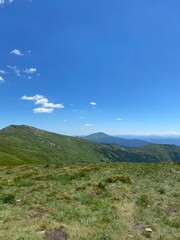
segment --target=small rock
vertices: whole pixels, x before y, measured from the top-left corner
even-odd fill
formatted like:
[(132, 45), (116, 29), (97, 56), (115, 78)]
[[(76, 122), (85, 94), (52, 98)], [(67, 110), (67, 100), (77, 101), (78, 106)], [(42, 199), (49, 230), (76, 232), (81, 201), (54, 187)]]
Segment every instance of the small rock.
[(150, 228), (146, 228), (145, 231), (151, 233), (152, 231), (152, 229)]
[(16, 202), (18, 204), (22, 202), (22, 200), (21, 199), (17, 199)]
[(45, 231), (39, 231), (38, 234), (45, 234)]

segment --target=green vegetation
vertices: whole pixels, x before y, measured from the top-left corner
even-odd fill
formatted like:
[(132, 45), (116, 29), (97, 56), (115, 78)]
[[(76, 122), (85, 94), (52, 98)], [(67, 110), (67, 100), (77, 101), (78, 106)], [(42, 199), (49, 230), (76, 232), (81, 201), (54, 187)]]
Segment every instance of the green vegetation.
[(0, 166), (5, 165), (39, 164), (45, 163), (49, 164), (56, 163), (91, 162), (125, 162), (165, 162), (180, 161), (180, 147), (169, 145), (148, 145), (136, 148), (129, 148), (116, 145), (102, 144), (95, 143), (74, 137), (70, 137), (45, 131), (31, 127), (22, 125), (21, 126), (13, 125), (0, 131)]
[(179, 187), (180, 177), (180, 170), (178, 164), (143, 163), (136, 164), (132, 163), (93, 163), (89, 164), (85, 163), (69, 164), (56, 164), (9, 166), (1, 166), (0, 177), (0, 239), (7, 240), (40, 240), (44, 239), (49, 240), (55, 239), (66, 240), (143, 240), (147, 239), (158, 240), (179, 240), (180, 214), (180, 191)]
[(45, 131), (24, 125), (20, 126), (12, 125), (0, 131), (0, 165), (9, 165), (26, 164), (24, 163), (33, 164), (44, 163), (75, 162), (93, 162), (110, 161), (105, 156), (100, 153), (101, 146), (97, 146), (97, 144), (92, 143), (73, 137), (66, 136)]

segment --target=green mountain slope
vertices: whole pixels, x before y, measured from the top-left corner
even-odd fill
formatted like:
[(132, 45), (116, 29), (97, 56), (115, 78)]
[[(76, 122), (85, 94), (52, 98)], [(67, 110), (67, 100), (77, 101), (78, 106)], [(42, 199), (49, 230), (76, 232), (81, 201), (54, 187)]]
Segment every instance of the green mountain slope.
[(23, 125), (19, 126), (15, 125), (8, 126), (0, 131), (0, 165), (11, 165), (35, 163), (35, 164), (42, 163), (89, 162), (107, 162), (111, 161), (122, 162), (155, 162), (180, 161), (180, 147), (169, 145), (151, 145), (135, 148), (131, 148), (108, 144), (100, 144), (77, 138), (58, 134)]
[(53, 133), (27, 126), (20, 126), (12, 125), (0, 131), (0, 164), (7, 162), (11, 164), (28, 163), (54, 162), (66, 162), (83, 161), (98, 162), (107, 160), (104, 156), (97, 152), (101, 152), (96, 150), (96, 144), (87, 142), (87, 141), (71, 137)]
[(91, 134), (90, 135), (83, 137), (82, 138), (90, 141), (98, 143), (111, 144), (115, 144), (127, 147), (136, 147), (143, 146), (149, 144), (149, 142), (143, 140), (135, 139), (127, 139), (118, 137), (114, 137), (101, 132), (97, 133)]

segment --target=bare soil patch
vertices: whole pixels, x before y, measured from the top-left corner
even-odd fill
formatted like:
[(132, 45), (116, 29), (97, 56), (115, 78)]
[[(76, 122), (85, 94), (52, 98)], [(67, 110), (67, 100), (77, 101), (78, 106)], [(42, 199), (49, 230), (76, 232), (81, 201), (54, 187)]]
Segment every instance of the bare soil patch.
[(62, 229), (56, 229), (48, 231), (45, 235), (45, 240), (68, 240), (67, 236), (66, 235)]

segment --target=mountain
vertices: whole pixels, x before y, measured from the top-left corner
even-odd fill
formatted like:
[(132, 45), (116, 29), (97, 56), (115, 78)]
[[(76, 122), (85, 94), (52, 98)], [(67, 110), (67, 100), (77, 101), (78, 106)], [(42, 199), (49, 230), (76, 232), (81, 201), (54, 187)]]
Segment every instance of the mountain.
[(104, 162), (160, 162), (174, 161), (176, 162), (180, 161), (180, 147), (169, 145), (148, 145), (135, 148), (123, 147), (118, 145), (108, 144), (100, 144), (91, 142), (86, 140), (54, 133), (23, 125), (12, 125), (1, 130), (0, 131), (0, 165), (34, 164), (47, 163), (64, 163), (87, 162), (93, 162), (97, 163)]
[(166, 144), (180, 146), (180, 136), (178, 135), (151, 135), (147, 136), (135, 135), (116, 135), (118, 136), (114, 136), (120, 138), (132, 139), (136, 138), (140, 140), (142, 140), (148, 142), (149, 142), (149, 144), (153, 143), (158, 144)]
[(148, 138), (148, 141), (151, 142), (158, 144), (172, 144), (178, 146), (180, 146), (180, 137), (178, 138), (168, 137), (170, 138), (156, 138), (152, 137), (154, 138)]
[(88, 140), (89, 141), (90, 141), (98, 143), (110, 144), (114, 144), (123, 146), (128, 147), (136, 147), (143, 146), (149, 144), (149, 142), (143, 140), (135, 139), (128, 139), (117, 137), (111, 136), (101, 132), (92, 134), (89, 135), (81, 138)]

